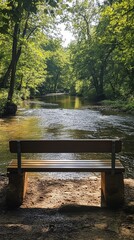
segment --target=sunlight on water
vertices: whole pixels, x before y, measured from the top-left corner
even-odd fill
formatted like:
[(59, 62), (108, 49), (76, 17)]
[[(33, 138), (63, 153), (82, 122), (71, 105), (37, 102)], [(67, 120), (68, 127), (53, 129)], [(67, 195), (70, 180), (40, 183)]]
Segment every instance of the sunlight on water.
[[(94, 111), (89, 109), (89, 105), (80, 98), (76, 97), (77, 98), (68, 96), (57, 96), (47, 97), (42, 100), (35, 100), (27, 102), (19, 109), (17, 116), (10, 118), (0, 119), (0, 162), (1, 172), (5, 171), (7, 163), (11, 160), (11, 155), (9, 151), (8, 143), (10, 139), (73, 139), (104, 138), (122, 138), (124, 142), (123, 145), (123, 152), (121, 157), (129, 159), (134, 157), (134, 138), (134, 116), (110, 115), (105, 115), (98, 111)], [(89, 157), (85, 155), (81, 157), (75, 154), (61, 154), (60, 157), (62, 159), (75, 159), (80, 158), (85, 159)], [(42, 159), (51, 157), (50, 155), (40, 154), (38, 157)], [(33, 154), (32, 158), (37, 158), (37, 155)], [(31, 157), (29, 155), (26, 157)]]

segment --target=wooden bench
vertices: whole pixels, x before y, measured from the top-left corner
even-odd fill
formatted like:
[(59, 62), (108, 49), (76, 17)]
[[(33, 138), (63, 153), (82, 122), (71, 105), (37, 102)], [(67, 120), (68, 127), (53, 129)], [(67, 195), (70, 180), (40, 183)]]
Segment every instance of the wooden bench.
[[(9, 176), (9, 182), (7, 192), (7, 203), (9, 207), (17, 207), (21, 205), (25, 196), (26, 192), (27, 182), (27, 173), (30, 172), (101, 172), (101, 199), (105, 200), (105, 205), (111, 207), (119, 207), (123, 204), (124, 200), (124, 185), (123, 176), (124, 168), (120, 162), (120, 161), (116, 159), (116, 153), (120, 153), (122, 146), (121, 140), (117, 139), (78, 139), (76, 140), (13, 140), (9, 142), (10, 152), (17, 154), (17, 158), (11, 162), (7, 168), (8, 178)], [(22, 153), (106, 153), (111, 155), (110, 159), (88, 160), (35, 160), (25, 159), (21, 157)]]

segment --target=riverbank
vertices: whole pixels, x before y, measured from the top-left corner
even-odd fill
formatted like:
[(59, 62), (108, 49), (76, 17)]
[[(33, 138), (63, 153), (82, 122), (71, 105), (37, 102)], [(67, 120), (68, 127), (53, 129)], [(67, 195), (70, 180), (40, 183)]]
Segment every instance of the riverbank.
[(124, 113), (134, 115), (134, 101), (129, 101), (127, 102), (118, 100), (114, 101), (108, 100), (103, 100), (105, 101), (101, 101), (98, 107), (99, 107), (101, 111), (105, 113), (106, 112), (120, 113)]
[[(5, 112), (5, 115), (4, 113), (5, 99), (2, 98), (0, 94), (0, 118), (9, 117), (7, 116), (12, 116), (16, 115), (17, 107), (18, 104), (18, 105), (23, 106), (23, 103), (25, 106), (26, 101), (29, 104), (40, 105), (41, 107), (48, 108), (55, 108), (60, 107), (61, 109), (65, 107), (66, 108), (72, 108), (72, 106), (69, 106), (72, 104), (69, 98), (74, 98), (73, 101), (75, 103), (73, 107), (76, 108), (81, 108), (81, 107), (82, 103), (82, 102), (87, 104), (85, 107), (82, 107), (83, 108), (87, 108), (103, 112), (104, 114), (115, 113), (115, 114), (122, 113), (133, 115), (134, 115), (134, 100), (133, 98), (127, 101), (115, 100), (105, 100), (98, 102), (90, 102), (89, 100), (89, 105), (87, 103), (87, 99), (85, 102), (84, 98), (75, 96), (70, 96), (69, 94), (61, 93), (52, 93), (43, 95), (39, 98), (30, 100), (31, 99), (27, 100), (21, 101), (23, 100), (18, 100), (18, 101), (17, 105), (15, 104), (11, 104), (11, 105), (8, 110), (9, 114)], [(66, 104), (64, 101), (60, 102), (60, 98), (63, 97), (63, 100), (65, 95), (65, 98), (68, 98)], [(48, 102), (48, 100), (49, 96), (52, 102)], [(57, 101), (58, 97), (59, 99), (59, 101)], [(54, 98), (55, 96), (55, 99), (52, 99)], [(45, 98), (45, 102), (44, 100)], [(55, 100), (55, 102), (53, 102), (54, 101)]]
[(99, 111), (104, 114), (120, 114), (118, 113), (123, 114), (130, 115), (134, 116), (134, 109), (128, 110), (129, 109), (124, 109), (122, 106), (122, 108), (118, 106), (117, 108), (117, 106), (115, 107), (111, 105), (112, 106), (108, 105), (110, 106), (106, 105), (101, 104), (103, 105), (101, 105), (97, 104), (99, 105), (95, 104), (97, 105), (91, 105), (93, 106), (89, 105), (88, 108), (89, 109), (93, 109), (91, 110)]
[(88, 240), (86, 239), (95, 240), (111, 240), (115, 239), (122, 240), (132, 240), (134, 235), (134, 224), (133, 226), (134, 218), (134, 180), (130, 179), (125, 179), (125, 205), (122, 209), (116, 210), (110, 210), (100, 207), (100, 177), (95, 176), (78, 179), (54, 179), (54, 177), (42, 175), (35, 176), (31, 175), (29, 178), (28, 188), (25, 200), (22, 206), (18, 210), (8, 211), (5, 207), (5, 197), (7, 182), (7, 176), (0, 176), (0, 239), (5, 240), (46, 240), (71, 240)]

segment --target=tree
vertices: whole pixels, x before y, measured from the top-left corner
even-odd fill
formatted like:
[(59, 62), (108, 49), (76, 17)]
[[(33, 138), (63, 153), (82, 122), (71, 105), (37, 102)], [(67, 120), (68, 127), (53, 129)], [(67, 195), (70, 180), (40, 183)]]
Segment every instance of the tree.
[[(133, 2), (132, 0), (126, 1), (128, 0), (123, 0), (121, 1), (114, 1), (112, 5), (110, 6), (106, 6), (102, 12), (101, 14), (100, 23), (101, 24), (107, 21), (108, 23), (105, 28), (105, 30), (101, 36), (101, 43), (104, 44), (109, 43), (109, 45), (112, 44), (112, 41), (115, 40), (115, 46), (114, 50), (111, 55), (110, 61), (107, 68), (107, 74), (109, 81), (110, 84), (113, 90), (113, 85), (114, 87), (114, 93), (116, 90), (116, 85), (117, 87), (117, 91), (119, 95), (125, 97), (123, 98), (127, 98), (133, 94), (134, 90), (134, 80), (133, 82), (134, 68), (133, 64), (134, 60), (134, 55), (133, 51), (134, 47), (133, 21), (133, 16), (134, 16), (133, 12), (134, 8)], [(113, 66), (111, 69), (111, 65)], [(111, 77), (110, 79), (110, 75), (111, 73)]]
[[(134, 9), (132, 0), (128, 1), (124, 0), (120, 1), (108, 1), (98, 7), (93, 3), (95, 1), (91, 1), (89, 6), (89, 1), (83, 0), (81, 1), (76, 1), (76, 6), (73, 7), (73, 11), (72, 24), (75, 30), (74, 32), (77, 40), (72, 49), (72, 60), (74, 69), (78, 80), (88, 83), (89, 88), (94, 88), (96, 92), (96, 99), (100, 100), (108, 96), (109, 92), (108, 89), (111, 89), (111, 96), (117, 97), (118, 96), (126, 98), (134, 92), (134, 86), (133, 75), (134, 71), (133, 64), (133, 47), (134, 49), (133, 43), (134, 41), (133, 36), (133, 11)], [(90, 11), (88, 10), (90, 5)], [(82, 11), (82, 14), (79, 12)]]
[(17, 67), (16, 80), (16, 91), (18, 92), (22, 99), (27, 99), (25, 98), (33, 97), (36, 93), (38, 87), (41, 83), (45, 81), (46, 77), (46, 72), (45, 67), (46, 69), (46, 63), (47, 55), (43, 47), (44, 44), (48, 42), (44, 34), (39, 31), (37, 31), (34, 37), (34, 39), (29, 39), (29, 40), (26, 46), (23, 50)]
[[(22, 51), (22, 47), (24, 46), (26, 42), (33, 34), (38, 27), (42, 27), (41, 16), (42, 13), (45, 17), (44, 12), (49, 15), (54, 13), (53, 8), (57, 8), (58, 1), (54, 1), (32, 0), (28, 0), (30, 1), (22, 0), (8, 0), (4, 1), (3, 6), (1, 3), (1, 17), (3, 25), (1, 27), (1, 32), (5, 32), (3, 33), (12, 36), (12, 50), (11, 59), (9, 65), (5, 74), (2, 81), (1, 86), (6, 86), (9, 81), (9, 88), (7, 100), (6, 113), (8, 112), (7, 108), (12, 102), (15, 86), (15, 81), (17, 64), (21, 55)], [(47, 22), (48, 20), (50, 18), (47, 18)]]
[[(74, 15), (72, 20), (74, 24), (71, 24), (75, 27), (75, 31), (79, 34), (77, 34), (77, 42), (76, 47), (73, 53), (73, 65), (77, 74), (77, 78), (86, 82), (88, 86), (93, 87), (94, 87), (96, 92), (96, 96), (97, 100), (105, 98), (104, 89), (104, 77), (108, 58), (114, 47), (114, 43), (110, 46), (107, 44), (101, 44), (100, 41), (96, 40), (97, 36), (96, 28), (97, 26), (99, 17), (98, 12), (98, 8), (92, 0), (90, 1), (84, 0), (80, 2), (76, 1), (76, 6), (74, 9)], [(76, 13), (75, 15), (75, 11), (76, 9)]]

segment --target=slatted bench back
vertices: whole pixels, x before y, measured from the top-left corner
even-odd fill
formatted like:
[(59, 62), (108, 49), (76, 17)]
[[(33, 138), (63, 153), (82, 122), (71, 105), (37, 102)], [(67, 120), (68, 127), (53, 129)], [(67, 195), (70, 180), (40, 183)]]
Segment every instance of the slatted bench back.
[(121, 140), (109, 139), (87, 139), (89, 140), (83, 139), (79, 139), (77, 140), (11, 140), (9, 143), (11, 153), (18, 153), (19, 150), (22, 153), (81, 153), (85, 152), (96, 153), (112, 153), (112, 152), (116, 153), (120, 152), (122, 147), (122, 143)]

